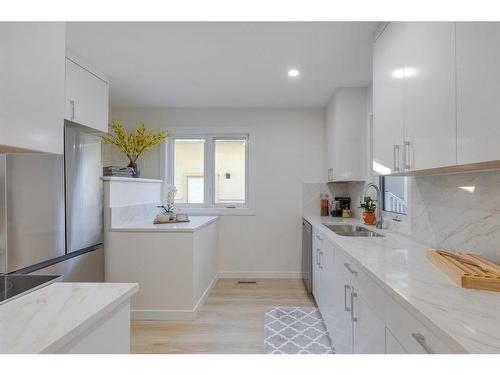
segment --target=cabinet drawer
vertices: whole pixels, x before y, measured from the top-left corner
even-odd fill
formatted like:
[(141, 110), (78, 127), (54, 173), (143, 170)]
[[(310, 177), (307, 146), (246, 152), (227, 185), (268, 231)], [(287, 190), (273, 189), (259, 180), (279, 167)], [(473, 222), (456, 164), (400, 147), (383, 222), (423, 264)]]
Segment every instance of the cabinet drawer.
[(386, 325), (390, 331), (407, 352), (411, 354), (424, 354), (428, 353), (445, 354), (453, 353), (453, 351), (433, 334), (409, 312), (391, 297), (387, 295), (385, 301), (386, 311)]
[(385, 328), (386, 355), (387, 354), (407, 354), (407, 352), (404, 347), (400, 344), (388, 328)]

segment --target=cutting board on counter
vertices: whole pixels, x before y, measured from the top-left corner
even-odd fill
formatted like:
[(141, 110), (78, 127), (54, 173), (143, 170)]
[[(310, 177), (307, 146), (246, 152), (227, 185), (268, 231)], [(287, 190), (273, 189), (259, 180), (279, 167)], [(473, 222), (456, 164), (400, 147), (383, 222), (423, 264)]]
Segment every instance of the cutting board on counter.
[(442, 249), (433, 249), (427, 252), (427, 258), (442, 271), (447, 274), (450, 278), (462, 288), (466, 288), (493, 291), (500, 291), (500, 266), (477, 255), (469, 253), (454, 252)]

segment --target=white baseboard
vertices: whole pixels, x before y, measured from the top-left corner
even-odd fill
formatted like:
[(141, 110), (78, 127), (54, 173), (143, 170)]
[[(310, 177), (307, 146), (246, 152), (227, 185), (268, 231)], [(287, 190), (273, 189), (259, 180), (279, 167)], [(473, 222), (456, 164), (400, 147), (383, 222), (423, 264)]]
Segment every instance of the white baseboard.
[(219, 278), (247, 278), (262, 279), (266, 278), (273, 279), (302, 279), (302, 272), (298, 271), (299, 272), (291, 271), (279, 272), (257, 271), (250, 272), (246, 271), (220, 271), (219, 274)]
[(131, 320), (143, 320), (164, 321), (171, 320), (194, 320), (197, 314), (192, 310), (137, 310), (131, 309)]
[(219, 274), (216, 274), (196, 304), (193, 310), (196, 316), (199, 310), (204, 303), (208, 297), (211, 291), (219, 278)]
[(215, 285), (218, 279), (218, 275), (216, 274), (192, 310), (131, 310), (131, 320), (166, 320), (194, 320), (197, 315), (199, 310), (204, 303), (208, 297), (211, 291)]

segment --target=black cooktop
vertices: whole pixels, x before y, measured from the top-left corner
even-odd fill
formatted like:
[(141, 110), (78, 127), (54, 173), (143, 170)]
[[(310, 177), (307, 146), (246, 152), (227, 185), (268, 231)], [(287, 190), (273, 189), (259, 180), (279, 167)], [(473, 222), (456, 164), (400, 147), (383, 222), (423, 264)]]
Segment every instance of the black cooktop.
[(49, 284), (61, 276), (55, 275), (46, 276), (44, 275), (19, 275), (13, 274), (11, 275), (0, 275), (0, 304), (5, 302), (8, 300), (21, 295), (33, 289), (33, 290)]

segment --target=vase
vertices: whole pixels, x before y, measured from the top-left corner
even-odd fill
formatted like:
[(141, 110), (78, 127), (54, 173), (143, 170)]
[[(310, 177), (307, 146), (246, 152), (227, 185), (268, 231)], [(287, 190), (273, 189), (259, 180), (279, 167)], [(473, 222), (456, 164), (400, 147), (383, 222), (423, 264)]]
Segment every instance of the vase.
[(375, 213), (373, 212), (368, 212), (366, 210), (363, 214), (364, 223), (368, 225), (373, 225), (375, 221)]
[(130, 162), (127, 167), (132, 169), (133, 173), (132, 176), (135, 178), (139, 178), (140, 176), (140, 172), (139, 165), (135, 162), (130, 161)]

